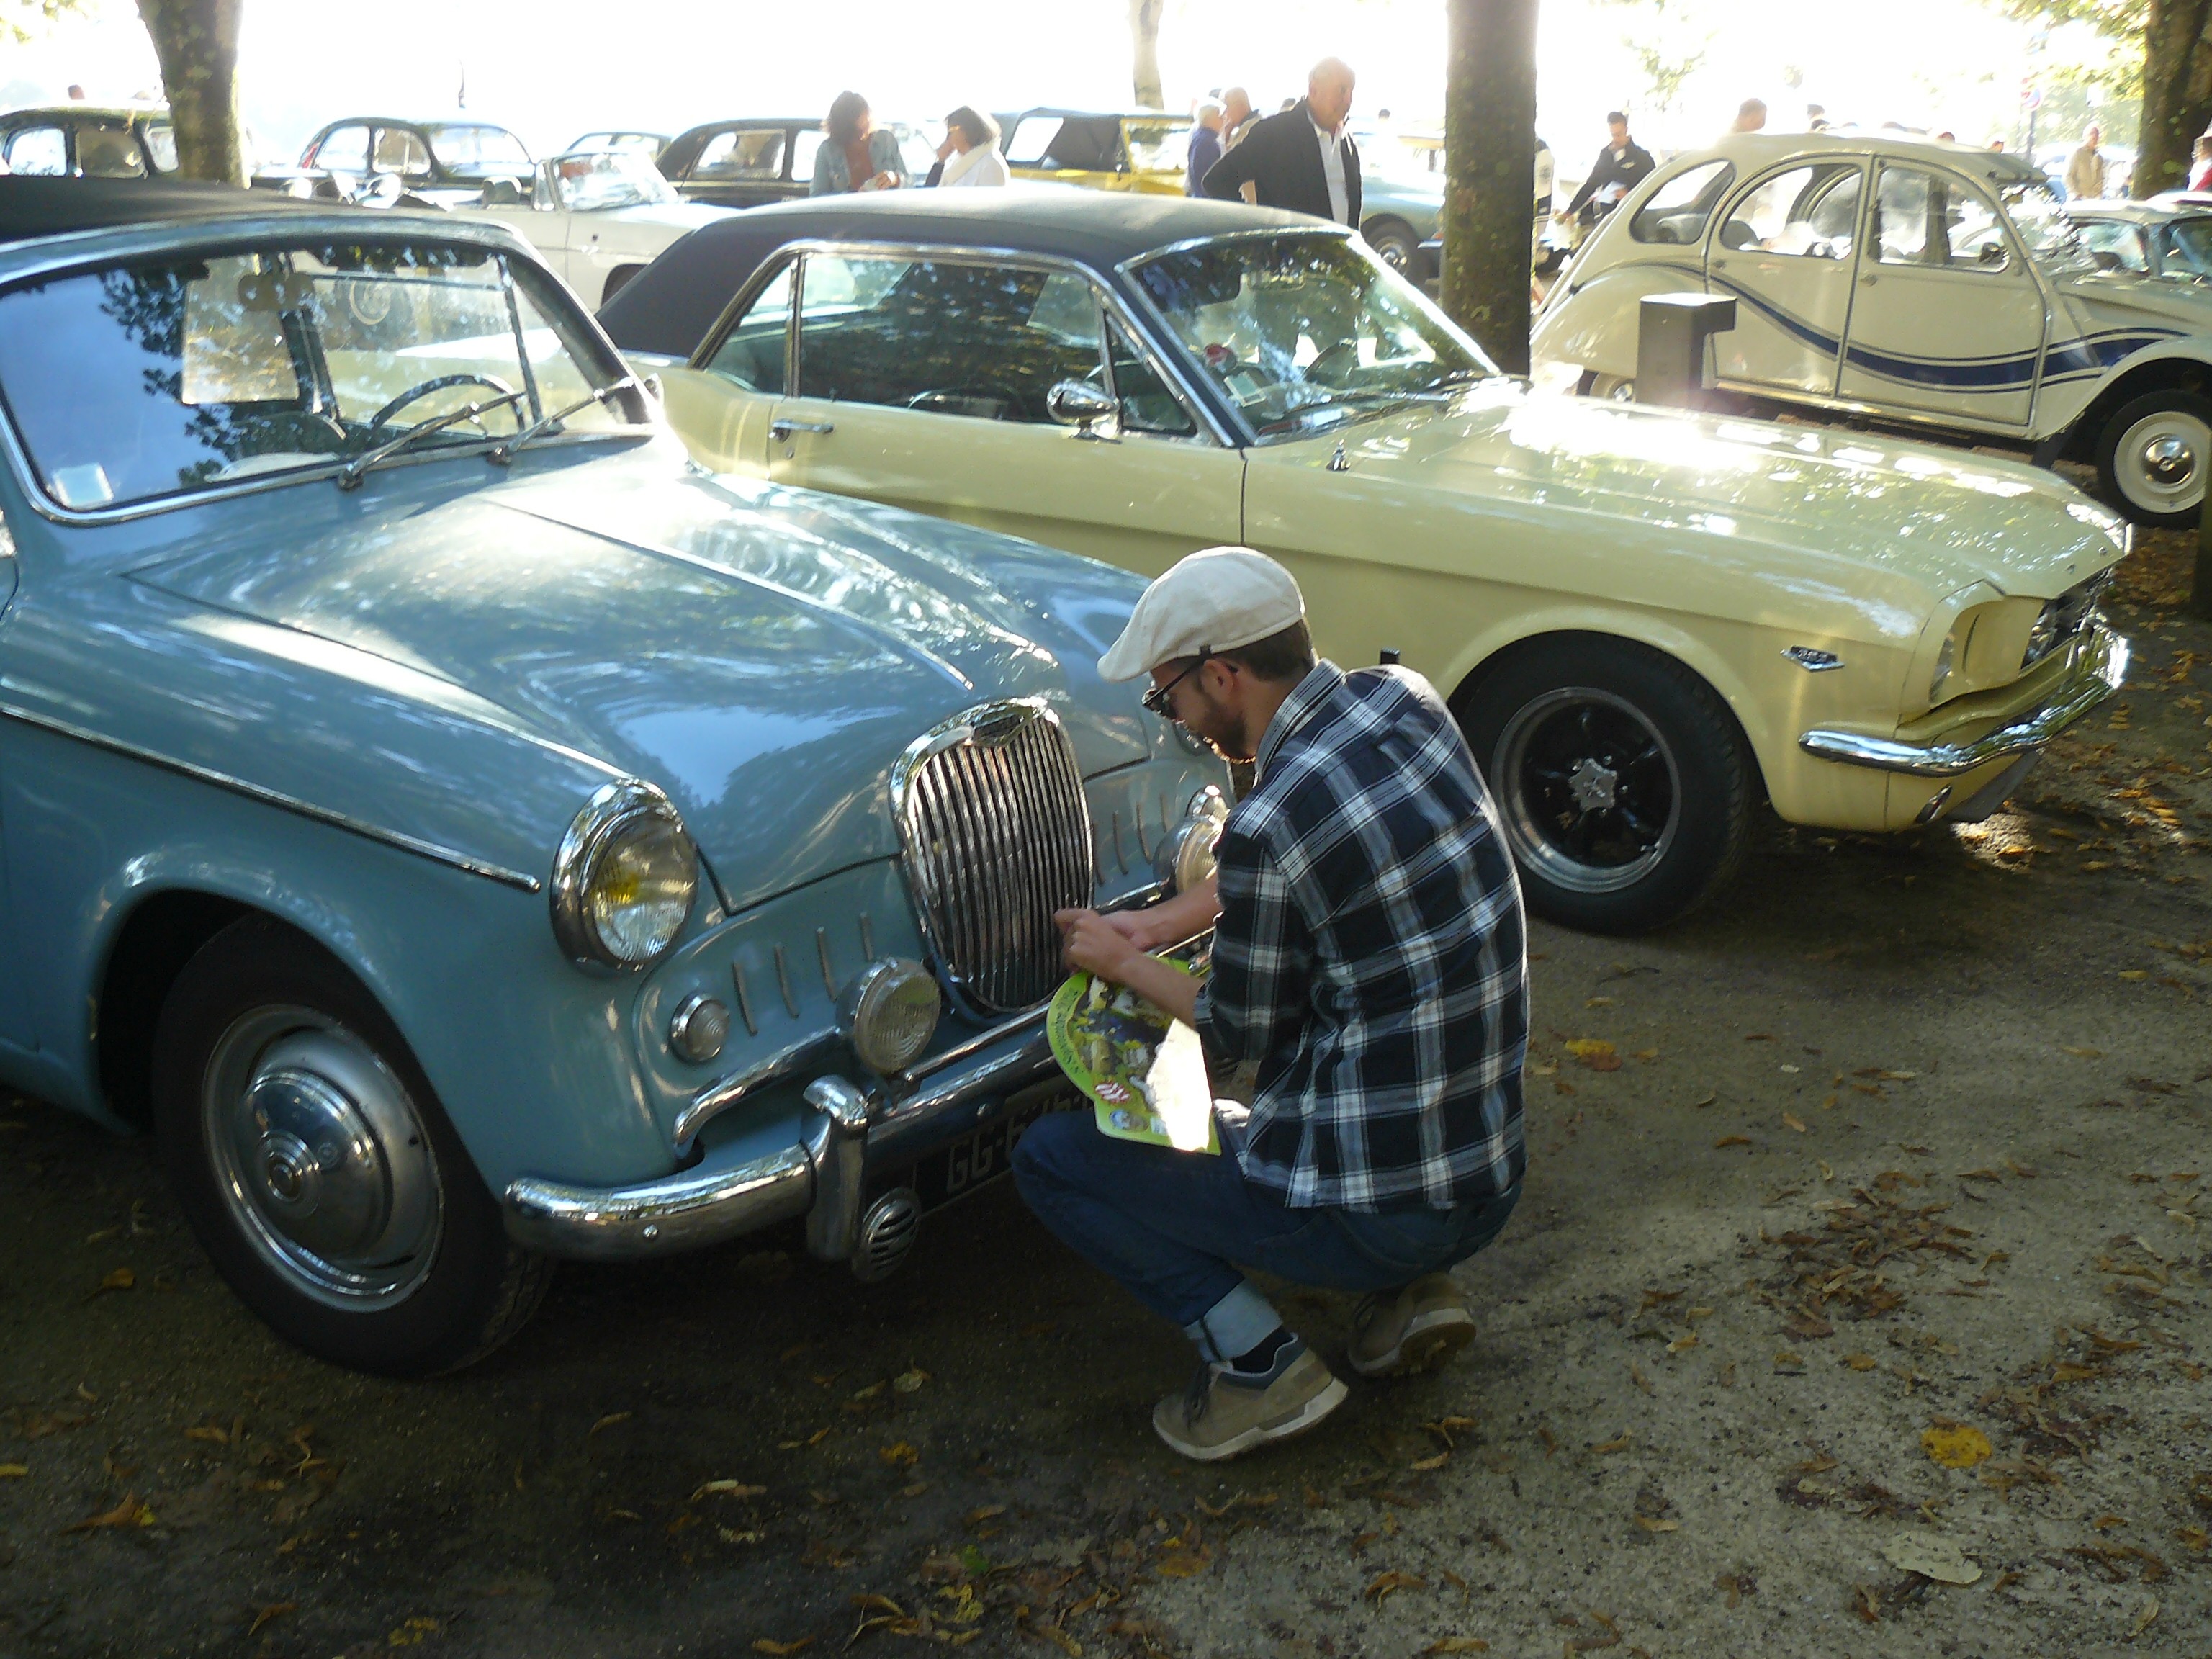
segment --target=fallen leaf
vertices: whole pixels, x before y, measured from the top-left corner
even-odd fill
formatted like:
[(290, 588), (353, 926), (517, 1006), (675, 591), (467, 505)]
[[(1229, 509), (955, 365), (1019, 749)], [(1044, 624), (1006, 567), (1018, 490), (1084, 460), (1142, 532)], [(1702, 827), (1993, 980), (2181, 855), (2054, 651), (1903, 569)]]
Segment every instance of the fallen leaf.
[(139, 1502), (134, 1494), (128, 1494), (114, 1509), (86, 1518), (63, 1528), (64, 1534), (76, 1534), (104, 1529), (117, 1529), (136, 1526), (150, 1526), (155, 1523), (151, 1510)]
[(781, 1642), (764, 1638), (755, 1639), (750, 1646), (754, 1652), (771, 1656), (772, 1659), (797, 1653), (811, 1645), (815, 1638), (811, 1635), (792, 1642)]
[(1805, 1123), (1790, 1113), (1784, 1112), (1781, 1115), (1782, 1121), (1788, 1127), (1800, 1133), (1808, 1133)]
[(1713, 1143), (1715, 1150), (1740, 1146), (1749, 1146), (1753, 1144), (1750, 1137), (1740, 1134), (1732, 1134), (1719, 1138)]
[(1450, 1454), (1447, 1451), (1430, 1457), (1413, 1462), (1409, 1467), (1412, 1470), (1425, 1472), (1441, 1468), (1449, 1462)]
[(1194, 1577), (1204, 1571), (1211, 1558), (1205, 1551), (1194, 1553), (1178, 1552), (1164, 1556), (1153, 1564), (1152, 1570), (1162, 1577), (1178, 1579)]
[(1616, 1006), (1614, 998), (1602, 996), (1595, 996), (1586, 1000), (1584, 1006), (1589, 1009), (1608, 1008)]
[(1614, 1439), (1594, 1444), (1590, 1449), (1600, 1455), (1615, 1453), (1627, 1449), (1632, 1440), (1632, 1431), (1624, 1431), (1620, 1436)]
[(917, 1392), (929, 1379), (928, 1374), (917, 1367), (910, 1369), (892, 1380), (892, 1387), (897, 1393), (908, 1395)]
[(963, 1517), (963, 1524), (972, 1527), (991, 1519), (1002, 1516), (1006, 1512), (1006, 1506), (1000, 1504), (991, 1504), (979, 1507), (969, 1511)]
[(136, 1285), (135, 1273), (129, 1267), (118, 1267), (106, 1273), (100, 1281), (94, 1293), (129, 1291)]
[(1620, 1069), (1621, 1064), (1613, 1042), (1596, 1039), (1573, 1039), (1565, 1044), (1565, 1050), (1587, 1068), (1600, 1072), (1610, 1072)]
[(1462, 1637), (1449, 1637), (1442, 1638), (1419, 1651), (1424, 1656), (1486, 1652), (1489, 1650), (1489, 1644), (1482, 1638)]
[(251, 1638), (266, 1625), (279, 1618), (297, 1611), (296, 1602), (286, 1601), (263, 1606), (257, 1610), (246, 1632), (247, 1638)]
[(1634, 1385), (1649, 1395), (1656, 1395), (1655, 1387), (1641, 1370), (1639, 1367), (1632, 1362), (1631, 1371), (1631, 1379)]
[(587, 1440), (604, 1430), (631, 1419), (634, 1414), (631, 1411), (627, 1410), (603, 1415), (586, 1431)]
[(1701, 1339), (1696, 1332), (1692, 1331), (1667, 1344), (1667, 1351), (1670, 1352), (1680, 1352), (1700, 1345)]
[(20, 1463), (0, 1464), (0, 1479), (19, 1479), (27, 1478), (29, 1472), (27, 1466)]
[(1989, 1458), (1995, 1449), (1985, 1434), (1978, 1428), (1940, 1419), (1936, 1425), (1923, 1431), (1920, 1441), (1928, 1457), (1942, 1467), (1956, 1469), (1970, 1468)]
[(1389, 1594), (1403, 1589), (1424, 1589), (1427, 1588), (1426, 1581), (1419, 1577), (1394, 1571), (1382, 1572), (1366, 1586), (1362, 1595), (1379, 1606)]
[(708, 1480), (694, 1491), (689, 1501), (695, 1503), (703, 1497), (712, 1495), (747, 1498), (764, 1495), (768, 1489), (765, 1486), (748, 1484), (728, 1479)]
[(2062, 1052), (2077, 1057), (2086, 1059), (2096, 1059), (2103, 1057), (2103, 1050), (2093, 1048), (2062, 1045)]
[(2157, 1620), (2161, 1610), (2160, 1601), (2155, 1596), (2149, 1598), (2136, 1617), (2130, 1631), (2130, 1639), (2142, 1634)]
[(880, 1449), (878, 1454), (879, 1458), (886, 1466), (896, 1468), (909, 1467), (917, 1462), (920, 1454), (911, 1443), (902, 1440)]
[(1680, 1523), (1678, 1520), (1656, 1518), (1638, 1514), (1633, 1517), (1638, 1525), (1649, 1532), (1658, 1533), (1670, 1532), (1680, 1528)]
[(1966, 1585), (1979, 1581), (1983, 1569), (1966, 1557), (1957, 1542), (1941, 1534), (1920, 1528), (1898, 1533), (1882, 1546), (1882, 1555), (1895, 1567), (1946, 1584)]

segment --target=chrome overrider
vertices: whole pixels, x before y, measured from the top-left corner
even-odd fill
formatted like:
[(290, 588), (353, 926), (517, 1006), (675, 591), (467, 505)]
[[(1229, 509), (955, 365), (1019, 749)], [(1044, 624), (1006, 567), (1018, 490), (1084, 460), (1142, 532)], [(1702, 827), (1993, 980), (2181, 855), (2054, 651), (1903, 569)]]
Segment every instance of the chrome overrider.
[(1957, 777), (1995, 761), (2038, 750), (2122, 686), (2131, 652), (2127, 640), (2098, 623), (2091, 623), (2073, 647), (2070, 660), (2044, 703), (1980, 737), (1966, 743), (1918, 744), (1841, 730), (1814, 729), (1799, 738), (1801, 749), (1820, 758), (1921, 777)]

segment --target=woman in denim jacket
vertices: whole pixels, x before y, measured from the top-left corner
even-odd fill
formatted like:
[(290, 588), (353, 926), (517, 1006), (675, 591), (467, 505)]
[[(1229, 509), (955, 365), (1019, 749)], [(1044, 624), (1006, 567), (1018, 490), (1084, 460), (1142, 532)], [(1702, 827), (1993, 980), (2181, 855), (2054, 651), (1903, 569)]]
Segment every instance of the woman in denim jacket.
[(869, 104), (857, 93), (846, 90), (833, 101), (825, 126), (827, 139), (818, 149), (809, 193), (811, 197), (898, 187), (908, 181), (895, 134), (872, 127)]

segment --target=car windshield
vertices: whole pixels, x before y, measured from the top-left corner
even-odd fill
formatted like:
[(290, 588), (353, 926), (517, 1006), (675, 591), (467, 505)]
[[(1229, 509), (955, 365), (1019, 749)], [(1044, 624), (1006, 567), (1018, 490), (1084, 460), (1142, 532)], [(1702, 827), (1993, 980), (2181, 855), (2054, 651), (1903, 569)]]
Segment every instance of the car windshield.
[(558, 177), (562, 205), (571, 211), (592, 211), (672, 203), (679, 198), (649, 160), (635, 152), (604, 151), (564, 155), (552, 164)]
[(422, 130), (438, 162), (447, 167), (467, 167), (484, 164), (526, 167), (532, 163), (529, 153), (518, 137), (501, 127), (477, 124), (431, 124)]
[(1448, 397), (1468, 384), (1498, 373), (1480, 348), (1412, 286), (1365, 249), (1344, 236), (1294, 232), (1278, 235), (1241, 234), (1154, 257), (1135, 266), (1132, 276), (1158, 310), (1192, 362), (1213, 378), (1241, 410), (1262, 443), (1307, 434), (1407, 404)]
[(2179, 220), (2169, 226), (2163, 268), (2164, 274), (2172, 276), (2198, 279), (2212, 276), (2212, 216)]
[[(514, 394), (511, 401), (422, 435), (418, 453), (509, 437), (538, 418), (623, 379), (622, 371), (539, 269), (465, 243), (284, 241), (240, 252), (137, 261), (40, 278), (0, 292), (0, 395), (42, 490), (64, 508), (94, 510), (149, 501), (263, 475), (326, 470), (459, 412)], [(572, 418), (572, 433), (649, 431), (643, 398), (628, 392)]]
[(2098, 264), (2054, 192), (2042, 182), (2020, 181), (2002, 187), (2000, 193), (2005, 210), (2030, 258), (2038, 264), (2056, 274), (2073, 275), (2096, 271)]
[(1134, 172), (1184, 172), (1188, 163), (1189, 123), (1182, 121), (1131, 120), (1124, 125), (1130, 166)]

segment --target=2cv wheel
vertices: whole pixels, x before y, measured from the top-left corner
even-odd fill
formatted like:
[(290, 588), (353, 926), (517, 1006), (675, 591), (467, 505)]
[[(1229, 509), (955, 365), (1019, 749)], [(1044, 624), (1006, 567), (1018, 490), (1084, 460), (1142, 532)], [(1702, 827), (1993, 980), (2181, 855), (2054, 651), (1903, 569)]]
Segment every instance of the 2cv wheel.
[(1632, 641), (1588, 635), (1543, 641), (1516, 649), (1484, 676), (1455, 705), (1460, 721), (1493, 797), (1532, 912), (1590, 933), (1626, 933), (1661, 927), (1695, 910), (1728, 880), (1744, 854), (1753, 790), (1753, 769), (1733, 715), (1698, 676), (1668, 658)]
[(550, 1282), (552, 1264), (510, 1243), (495, 1204), (398, 1030), (362, 983), (319, 946), (283, 925), (256, 916), (234, 922), (188, 962), (161, 1010), (155, 1039), (153, 1088), (155, 1128), (183, 1208), (201, 1243), (238, 1297), (285, 1339), (327, 1361), (380, 1375), (419, 1377), (457, 1369), (489, 1352), (526, 1322)]
[(2212, 402), (2184, 390), (2166, 390), (2148, 393), (2124, 404), (2107, 419), (2097, 439), (2096, 464), (2102, 489), (2113, 506), (2134, 523), (2151, 527), (2176, 528), (2195, 525), (2204, 500), (2208, 470), (2212, 470)]

